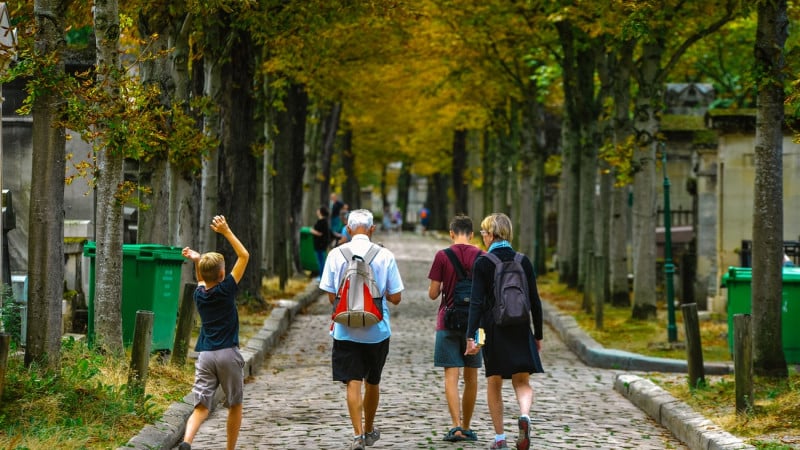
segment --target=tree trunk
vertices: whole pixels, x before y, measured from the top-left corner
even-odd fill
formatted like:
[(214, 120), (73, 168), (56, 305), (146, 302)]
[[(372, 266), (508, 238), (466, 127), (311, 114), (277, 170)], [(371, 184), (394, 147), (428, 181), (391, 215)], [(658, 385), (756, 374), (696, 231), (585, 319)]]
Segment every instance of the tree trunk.
[(441, 224), (446, 222), (449, 226), (449, 217), (446, 216), (449, 210), (450, 202), (448, 195), (448, 190), (451, 182), (451, 178), (438, 172), (429, 177), (428, 182), (429, 182), (426, 201), (425, 203), (430, 211), (430, 216), (431, 221), (428, 230), (442, 228)]
[[(204, 252), (212, 249), (215, 245), (214, 231), (208, 225), (219, 210), (219, 156), (222, 150), (221, 146), (212, 150), (207, 158), (203, 159), (201, 173), (201, 195), (200, 214), (198, 226), (199, 230), (199, 240), (198, 247)], [(221, 105), (223, 100), (222, 85), (222, 63), (210, 55), (203, 60), (204, 79), (203, 94), (211, 99), (214, 105)], [(212, 109), (204, 118), (204, 132), (208, 135), (219, 137), (220, 141), (223, 134), (222, 117), (216, 110)], [(251, 257), (251, 261), (257, 261)]]
[(294, 85), (289, 87), (285, 101), (285, 108), (274, 112), (276, 133), (274, 137), (274, 152), (272, 188), (274, 196), (271, 214), (274, 231), (275, 259), (273, 263), (283, 289), (296, 268), (295, 263), (299, 261), (298, 247), (294, 243), (299, 237), (299, 229), (293, 221), (299, 212), (293, 202), (297, 194), (295, 189), (296, 159), (295, 152), (298, 152), (302, 160), (302, 142), (305, 136), (305, 115), (307, 103), (307, 97), (301, 86)]
[[(95, 315), (94, 319), (95, 341), (97, 348), (117, 354), (123, 352), (121, 307), (122, 297), (123, 225), (123, 205), (116, 198), (117, 190), (124, 178), (124, 143), (116, 142), (105, 142), (105, 147), (96, 153), (97, 169), (96, 195), (97, 199), (97, 240), (95, 270)], [(119, 96), (118, 81), (120, 67), (119, 54), (119, 23), (118, 4), (116, 0), (96, 0), (94, 4), (94, 25), (96, 37), (97, 57), (97, 80), (111, 96)]]
[(483, 130), (482, 137), (481, 154), (480, 158), (483, 176), (483, 213), (479, 220), (489, 215), (494, 209), (494, 185), (495, 181), (494, 177), (495, 171), (494, 167), (495, 161), (495, 151), (497, 143), (496, 134), (488, 130)]
[[(609, 293), (611, 304), (620, 307), (631, 307), (628, 280), (629, 267), (628, 254), (629, 224), (628, 185), (623, 186), (614, 186), (611, 191), (611, 196), (608, 231), (609, 235), (608, 255), (609, 279)], [(614, 144), (616, 148), (624, 147), (632, 135), (632, 126), (630, 118), (631, 94), (630, 87), (631, 81), (632, 55), (634, 47), (634, 42), (628, 41), (620, 48), (618, 58), (613, 65), (611, 80), (613, 84), (612, 90), (613, 102), (615, 106), (613, 133)]]
[(454, 214), (469, 214), (468, 207), (468, 185), (464, 175), (466, 169), (468, 157), (466, 146), (467, 130), (463, 129), (459, 129), (454, 131), (452, 153), (452, 176), (454, 199)]
[(361, 201), (361, 197), (359, 181), (355, 172), (355, 155), (352, 149), (352, 130), (347, 129), (343, 134), (341, 142), (342, 167), (345, 177), (342, 190), (343, 198), (346, 198), (351, 210), (362, 208)]
[[(35, 99), (32, 110), (33, 124), (33, 144), (28, 243), (28, 267), (29, 285), (27, 322), (36, 326), (28, 326), (26, 338), (25, 365), (29, 366), (33, 363), (55, 369), (60, 368), (60, 351), (62, 331), (62, 303), (64, 284), (63, 242), (65, 150), (65, 129), (55, 125), (61, 117), (64, 101), (58, 89), (42, 91)], [(37, 31), (35, 38), (35, 51), (41, 58), (63, 50), (66, 2), (58, 0), (36, 0), (34, 8)], [(63, 59), (57, 58), (56, 72), (64, 72)], [(53, 15), (44, 15), (43, 10)]]
[(753, 221), (752, 282), (753, 365), (756, 374), (773, 377), (787, 378), (788, 372), (782, 346), (782, 271), (783, 249), (783, 202), (782, 151), (784, 115), (784, 45), (788, 35), (787, 0), (759, 1), (755, 50), (756, 68), (761, 77), (758, 81), (758, 88), (755, 148), (755, 176)]
[(663, 48), (660, 42), (645, 44), (643, 48), (641, 75), (636, 103), (635, 128), (638, 141), (634, 151), (634, 165), (636, 169), (634, 177), (633, 226), (634, 301), (632, 317), (638, 319), (655, 319), (657, 311), (655, 286), (656, 280), (655, 257), (656, 253), (655, 236), (657, 200), (655, 187), (656, 179), (655, 167), (656, 161), (656, 134), (659, 130), (657, 106), (660, 102), (662, 89), (658, 82), (660, 64)]
[(578, 98), (579, 92), (574, 30), (572, 24), (565, 20), (556, 24), (562, 46), (563, 56), (561, 63), (563, 74), (562, 79), (565, 101), (565, 110), (562, 128), (562, 167), (560, 183), (558, 222), (559, 231), (557, 248), (559, 277), (561, 282), (572, 288), (577, 287), (579, 282), (579, 252), (580, 232), (579, 234), (581, 180), (580, 175), (580, 160), (581, 153)]
[[(170, 224), (171, 236), (166, 243), (181, 247), (188, 244), (197, 245), (195, 241), (200, 225), (200, 180), (198, 176), (201, 168), (195, 167), (180, 168), (173, 164), (169, 164), (170, 192), (170, 211), (175, 211), (174, 216), (175, 222)], [(169, 58), (169, 63), (170, 74), (174, 88), (173, 96), (175, 101), (182, 105), (187, 115), (191, 113), (188, 106), (192, 96), (199, 93), (191, 93), (192, 84), (189, 75), (189, 33), (193, 17), (187, 13), (177, 28), (178, 32), (172, 34), (168, 44), (173, 50)], [(183, 264), (181, 274), (181, 287), (194, 281), (195, 272), (192, 264)], [(198, 129), (202, 128), (202, 117), (195, 117)]]
[[(331, 105), (330, 109), (326, 109), (322, 118), (322, 134), (320, 163), (321, 171), (320, 169), (321, 181), (319, 191), (319, 204), (327, 204), (329, 200), (330, 186), (331, 176), (332, 172), (331, 167), (335, 148), (336, 138), (339, 128), (342, 106), (340, 102), (336, 102)], [(352, 197), (343, 196), (345, 203), (350, 203)]]
[[(260, 209), (257, 200), (257, 170), (260, 166), (251, 146), (256, 141), (255, 102), (252, 87), (252, 81), (254, 77), (254, 48), (250, 37), (243, 32), (237, 35), (237, 45), (232, 46), (229, 54), (230, 58), (222, 70), (222, 86), (226, 91), (222, 97), (221, 112), (222, 121), (225, 125), (222, 136), (222, 148), (219, 158), (219, 198), (227, 200), (218, 204), (219, 209), (218, 213), (226, 216), (237, 236), (250, 253), (250, 259), (254, 262), (260, 261)], [(261, 272), (259, 266), (255, 263), (248, 267), (239, 283), (240, 295), (261, 300)], [(236, 258), (234, 251), (219, 234), (211, 248), (215, 248), (225, 256), (228, 273)], [(288, 221), (291, 209), (285, 209), (284, 213)], [(238, 33), (231, 28), (230, 33)]]
[[(138, 184), (151, 189), (150, 193), (140, 192), (140, 201), (145, 207), (138, 209), (137, 226), (137, 243), (155, 243), (168, 244), (170, 236), (170, 217), (172, 213), (170, 207), (170, 180), (168, 170), (167, 149), (162, 147), (162, 151), (151, 157), (139, 161)], [(167, 54), (174, 29), (163, 14), (155, 15), (158, 19), (150, 21), (152, 15), (145, 12), (140, 14), (139, 32), (144, 40), (154, 36), (154, 41), (146, 47), (140, 65), (142, 85), (154, 85), (161, 91), (160, 102), (167, 110), (171, 109), (174, 86), (171, 76)]]
[[(306, 195), (303, 196), (300, 225), (305, 226), (313, 225), (317, 219), (316, 212), (320, 206), (329, 204), (330, 186), (326, 179), (322, 151), (322, 137), (325, 124), (323, 117), (326, 113), (321, 107), (318, 106), (308, 113), (311, 119), (306, 129), (305, 144), (303, 151), (306, 164), (306, 169), (303, 176), (303, 184)], [(299, 258), (296, 265), (300, 267)]]
[[(294, 252), (295, 269), (299, 274), (303, 272), (300, 262), (299, 249), (300, 245), (299, 236), (299, 225), (301, 221), (301, 209), (303, 197), (303, 175), (305, 170), (304, 155), (306, 128), (306, 121), (309, 99), (303, 85), (292, 85), (287, 100), (291, 115), (292, 136), (291, 147), (292, 147), (290, 165), (290, 196), (292, 220), (291, 225), (292, 248)], [(273, 214), (279, 212), (274, 210)]]

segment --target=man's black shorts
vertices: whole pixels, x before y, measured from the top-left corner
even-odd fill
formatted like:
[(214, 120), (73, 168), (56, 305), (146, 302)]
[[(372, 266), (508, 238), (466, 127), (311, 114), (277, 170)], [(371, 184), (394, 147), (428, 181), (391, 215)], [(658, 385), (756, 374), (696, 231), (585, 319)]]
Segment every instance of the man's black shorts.
[(380, 383), (382, 372), (389, 350), (389, 337), (380, 343), (368, 344), (334, 339), (332, 354), (332, 368), (333, 380), (345, 383), (351, 380), (365, 380), (370, 384), (376, 385)]

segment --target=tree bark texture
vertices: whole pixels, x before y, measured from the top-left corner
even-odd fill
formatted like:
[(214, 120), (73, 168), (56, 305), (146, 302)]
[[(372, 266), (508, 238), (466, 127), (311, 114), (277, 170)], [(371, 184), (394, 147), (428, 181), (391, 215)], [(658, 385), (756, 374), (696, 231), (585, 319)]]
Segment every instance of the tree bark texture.
[(454, 196), (454, 214), (469, 214), (468, 207), (468, 185), (464, 175), (466, 169), (468, 158), (466, 143), (467, 134), (467, 130), (463, 129), (454, 130), (452, 152), (452, 185)]
[[(158, 243), (165, 244), (169, 242), (170, 232), (169, 224), (172, 213), (170, 207), (170, 192), (167, 153), (166, 144), (160, 153), (152, 157), (139, 161), (138, 183), (151, 189), (149, 193), (140, 192), (140, 200), (146, 207), (138, 209), (137, 232), (137, 243)], [(160, 91), (160, 102), (167, 110), (171, 107), (174, 90), (174, 85), (170, 72), (167, 53), (174, 29), (164, 14), (149, 14), (143, 11), (139, 19), (139, 33), (144, 40), (154, 36), (153, 42), (147, 46), (140, 65), (142, 85), (155, 85)]]
[(356, 160), (355, 153), (352, 148), (352, 130), (344, 130), (341, 141), (341, 151), (342, 167), (345, 177), (342, 192), (343, 196), (347, 201), (351, 210), (362, 208), (361, 201), (361, 191), (358, 179), (355, 170)]
[[(219, 159), (222, 151), (223, 119), (219, 112), (213, 110), (205, 115), (203, 127), (206, 134), (220, 138), (220, 147), (212, 150), (207, 158), (203, 160), (201, 171), (201, 194), (199, 232), (200, 237), (198, 247), (204, 251), (212, 249), (216, 242), (213, 230), (208, 226), (214, 216), (218, 214), (219, 208)], [(203, 60), (204, 83), (203, 88), (203, 94), (211, 99), (214, 104), (221, 105), (223, 96), (222, 85), (222, 63), (210, 57)]]
[[(222, 68), (222, 75), (221, 118), (223, 125), (219, 162), (218, 213), (226, 216), (237, 236), (250, 253), (250, 260), (254, 262), (260, 261), (260, 206), (257, 201), (257, 171), (260, 166), (251, 145), (256, 142), (255, 103), (252, 82), (254, 75), (254, 51), (251, 39), (248, 35), (229, 29), (236, 44), (231, 46), (228, 60)], [(240, 296), (261, 299), (261, 274), (256, 262), (248, 266), (239, 284)], [(213, 247), (225, 256), (227, 274), (236, 259), (235, 252), (219, 234)], [(288, 220), (290, 208), (283, 211)], [(205, 219), (209, 222), (215, 213)]]
[(787, 4), (785, 0), (759, 1), (755, 53), (757, 71), (761, 76), (758, 85), (755, 149), (755, 176), (753, 220), (752, 287), (753, 365), (755, 373), (760, 375), (786, 378), (788, 374), (782, 343), (782, 268), (783, 246), (783, 170), (782, 152), (784, 113), (784, 46), (788, 33)]
[[(36, 326), (29, 326), (27, 330), (25, 354), (25, 366), (35, 363), (52, 368), (60, 367), (60, 350), (62, 331), (62, 303), (64, 284), (63, 239), (65, 151), (65, 128), (53, 126), (60, 118), (65, 103), (60, 91), (53, 89), (39, 94), (33, 105), (33, 145), (28, 244), (28, 268), (29, 284), (27, 322)], [(63, 20), (67, 2), (58, 0), (35, 0), (34, 9), (37, 31), (35, 37), (35, 51), (42, 56), (61, 51), (65, 45)], [(64, 70), (63, 61), (54, 69), (60, 72)]]
[[(629, 225), (630, 209), (628, 203), (629, 186), (615, 186), (611, 190), (611, 195), (608, 232), (609, 236), (608, 252), (609, 284), (609, 295), (612, 305), (620, 307), (630, 307), (630, 299), (628, 277), (630, 270), (628, 257)], [(625, 146), (629, 137), (634, 133), (630, 118), (631, 102), (631, 73), (634, 42), (628, 41), (620, 48), (612, 69), (612, 98), (615, 106), (613, 128), (613, 143), (615, 147)]]
[(557, 249), (559, 278), (561, 282), (572, 288), (577, 287), (579, 282), (580, 202), (580, 164), (581, 150), (578, 100), (580, 93), (578, 84), (577, 53), (573, 25), (565, 20), (556, 24), (562, 47), (562, 80), (565, 102), (564, 120), (562, 126), (562, 170), (560, 183), (562, 187), (559, 198), (558, 224), (559, 228)]
[(641, 74), (639, 78), (639, 90), (636, 100), (635, 121), (634, 125), (637, 141), (633, 156), (635, 169), (634, 180), (633, 224), (634, 302), (632, 317), (639, 319), (655, 319), (657, 310), (655, 289), (656, 283), (655, 257), (656, 253), (655, 236), (657, 200), (655, 187), (656, 179), (656, 135), (659, 129), (657, 106), (661, 99), (661, 88), (658, 81), (663, 44), (657, 41), (643, 45)]
[[(95, 343), (98, 348), (118, 354), (123, 352), (121, 307), (122, 299), (123, 221), (123, 206), (116, 196), (118, 187), (124, 178), (124, 143), (116, 142), (105, 142), (96, 154), (97, 173), (96, 196), (97, 218), (95, 276), (95, 315), (94, 319)], [(119, 96), (118, 79), (120, 67), (119, 54), (119, 23), (118, 2), (114, 0), (96, 0), (94, 4), (94, 27), (96, 36), (97, 58), (97, 82), (103, 84), (105, 89), (113, 96)]]

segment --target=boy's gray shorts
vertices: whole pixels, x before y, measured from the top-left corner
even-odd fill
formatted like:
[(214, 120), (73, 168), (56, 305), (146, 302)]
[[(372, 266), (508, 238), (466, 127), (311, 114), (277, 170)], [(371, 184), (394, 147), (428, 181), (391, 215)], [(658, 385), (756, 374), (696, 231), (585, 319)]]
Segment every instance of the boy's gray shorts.
[(216, 389), (221, 386), (226, 396), (224, 404), (225, 408), (243, 403), (244, 360), (237, 346), (225, 349), (200, 352), (195, 365), (195, 382), (192, 390), (195, 400), (195, 406), (201, 404), (211, 410)]

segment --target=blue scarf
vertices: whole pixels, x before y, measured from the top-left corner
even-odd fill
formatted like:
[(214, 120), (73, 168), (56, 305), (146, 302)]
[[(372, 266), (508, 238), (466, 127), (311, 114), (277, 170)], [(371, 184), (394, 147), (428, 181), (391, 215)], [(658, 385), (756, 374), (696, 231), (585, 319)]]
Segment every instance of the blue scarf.
[(498, 248), (505, 248), (503, 247), (511, 248), (511, 247), (510, 243), (506, 240), (502, 240), (502, 241), (493, 242), (490, 246), (488, 250), (490, 252), (495, 249)]

